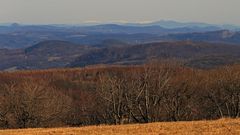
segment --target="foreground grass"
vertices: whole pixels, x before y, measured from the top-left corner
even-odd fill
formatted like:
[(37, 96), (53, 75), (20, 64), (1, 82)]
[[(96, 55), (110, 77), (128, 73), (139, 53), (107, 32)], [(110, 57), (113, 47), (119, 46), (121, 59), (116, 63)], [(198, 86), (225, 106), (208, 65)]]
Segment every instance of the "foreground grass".
[(95, 126), (76, 128), (57, 128), (43, 129), (39, 129), (7, 130), (0, 130), (0, 135), (123, 135), (127, 134), (132, 135), (161, 135), (172, 134), (177, 135), (175, 134), (184, 135), (197, 135), (201, 134), (208, 135), (240, 135), (240, 119), (220, 119), (222, 120), (211, 121), (207, 121), (185, 122), (172, 122), (166, 123), (162, 122), (162, 123), (139, 124), (128, 125), (116, 126)]

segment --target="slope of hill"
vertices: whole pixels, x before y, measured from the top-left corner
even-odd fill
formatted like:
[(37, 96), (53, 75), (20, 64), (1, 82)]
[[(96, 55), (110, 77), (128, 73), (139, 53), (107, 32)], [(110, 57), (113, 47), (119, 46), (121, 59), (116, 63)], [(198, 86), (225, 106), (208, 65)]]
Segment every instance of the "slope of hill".
[(100, 44), (95, 46), (80, 45), (65, 41), (51, 40), (53, 41), (47, 41), (41, 42), (31, 47), (24, 49), (9, 50), (7, 49), (0, 49), (0, 70), (30, 69), (43, 69), (50, 68), (73, 67), (79, 67), (98, 64), (106, 64), (129, 65), (142, 64), (149, 61), (153, 60), (164, 59), (177, 59), (185, 61), (187, 65), (191, 66), (204, 68), (209, 67), (222, 66), (220, 65), (239, 63), (240, 61), (240, 46), (235, 45), (223, 44), (218, 44), (202, 42), (192, 42), (188, 41), (174, 42), (164, 42), (133, 45), (116, 40), (106, 40)]
[(4, 70), (23, 69), (40, 69), (51, 68), (64, 67), (75, 59), (85, 53), (95, 49), (94, 47), (91, 47), (83, 45), (77, 45), (69, 42), (63, 41), (44, 41), (46, 42), (41, 42), (31, 47), (24, 49), (12, 50), (4, 49), (0, 50), (0, 59), (1, 63), (0, 65), (0, 69)]
[(12, 130), (4, 130), (0, 131), (0, 135), (30, 135), (34, 134), (41, 135), (59, 135), (72, 134), (76, 135), (80, 134), (89, 135), (124, 135), (128, 134), (129, 135), (137, 134), (138, 135), (143, 135), (150, 134), (152, 135), (167, 134), (181, 135), (192, 134), (215, 135), (235, 135), (240, 134), (240, 120), (238, 119), (220, 119), (222, 120), (208, 121), (183, 122), (154, 123), (144, 124), (127, 125), (117, 126), (96, 126), (76, 128), (63, 128), (41, 129), (34, 129)]
[[(98, 64), (141, 64), (154, 59), (180, 59), (184, 60), (191, 61), (188, 65), (198, 65), (195, 63), (195, 59), (198, 59), (198, 63), (200, 58), (208, 56), (211, 58), (213, 57), (218, 58), (218, 57), (225, 58), (222, 62), (224, 64), (232, 64), (228, 61), (233, 60), (233, 63), (238, 61), (240, 57), (240, 46), (229, 45), (221, 44), (212, 44), (201, 42), (191, 42), (185, 41), (187, 42), (169, 42), (155, 43), (136, 45), (120, 47), (115, 47), (99, 49), (85, 54), (80, 57), (70, 64), (71, 67), (91, 65)], [(206, 67), (210, 67), (215, 66), (215, 62), (211, 63), (206, 63)], [(208, 61), (209, 59), (201, 59), (204, 61)], [(226, 59), (230, 56), (232, 59)], [(220, 63), (216, 65), (221, 65)]]

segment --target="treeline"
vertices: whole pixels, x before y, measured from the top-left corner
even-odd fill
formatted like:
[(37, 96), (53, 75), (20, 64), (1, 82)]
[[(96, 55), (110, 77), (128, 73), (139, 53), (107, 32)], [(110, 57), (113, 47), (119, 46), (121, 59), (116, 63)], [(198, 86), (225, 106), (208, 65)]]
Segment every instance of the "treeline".
[(21, 71), (12, 73), (0, 72), (0, 128), (22, 128), (74, 126), (109, 124), (146, 123), (150, 122), (169, 121), (187, 121), (207, 119), (217, 119), (225, 117), (238, 118), (240, 115), (240, 65), (222, 67), (217, 69), (203, 70), (188, 68), (175, 63), (151, 63), (141, 66), (124, 67), (126, 66), (97, 67), (78, 69), (48, 70), (36, 71)]

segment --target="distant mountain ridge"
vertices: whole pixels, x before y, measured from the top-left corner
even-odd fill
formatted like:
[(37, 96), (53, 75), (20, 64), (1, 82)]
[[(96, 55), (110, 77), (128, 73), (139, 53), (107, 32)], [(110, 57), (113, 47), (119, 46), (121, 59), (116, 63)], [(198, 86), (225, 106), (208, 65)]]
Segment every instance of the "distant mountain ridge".
[(204, 68), (209, 68), (227, 64), (240, 63), (240, 31), (237, 31), (237, 27), (231, 25), (225, 26), (230, 29), (222, 29), (225, 27), (203, 23), (182, 23), (171, 21), (162, 21), (153, 23), (137, 24), (101, 24), (92, 26), (56, 25), (24, 25), (15, 23), (10, 25), (6, 25), (0, 26), (0, 70), (44, 69), (51, 68), (74, 67), (85, 66), (99, 64), (142, 64), (150, 60), (157, 59), (179, 59), (189, 66)]
[(219, 31), (204, 32), (200, 33), (193, 33), (175, 34), (171, 34), (164, 36), (161, 37), (162, 40), (170, 41), (168, 40), (175, 41), (182, 41), (186, 40), (197, 41), (211, 42), (216, 43), (224, 43), (240, 45), (240, 32), (236, 32), (227, 30), (221, 30)]
[(198, 22), (181, 22), (169, 20), (162, 20), (153, 22), (145, 23), (129, 23), (129, 25), (135, 26), (133, 25), (140, 26), (160, 26), (164, 28), (168, 28), (171, 29), (187, 27), (188, 28), (208, 28), (214, 30), (219, 30), (221, 29), (232, 30), (236, 31), (240, 30), (240, 26), (229, 24), (213, 24)]
[[(127, 43), (131, 44), (135, 44), (166, 41), (167, 39), (170, 41), (175, 39), (169, 38), (172, 36), (168, 36), (168, 38), (163, 38), (163, 36), (177, 34), (182, 34), (203, 33), (208, 34), (208, 32), (218, 31), (225, 30), (224, 27), (219, 27), (216, 25), (207, 24), (203, 23), (182, 23), (171, 21), (162, 21), (145, 24), (102, 24), (90, 26), (59, 25), (24, 25), (15, 23), (10, 25), (6, 25), (0, 26), (0, 48), (16, 49), (17, 48), (25, 48), (46, 40), (62, 40), (71, 42), (77, 44), (96, 45), (101, 43), (106, 40), (118, 40)], [(232, 29), (232, 25), (228, 25), (229, 29), (231, 27), (231, 31), (237, 32), (237, 29)], [(225, 42), (233, 42), (229, 40)], [(239, 42), (234, 41), (235, 44)]]

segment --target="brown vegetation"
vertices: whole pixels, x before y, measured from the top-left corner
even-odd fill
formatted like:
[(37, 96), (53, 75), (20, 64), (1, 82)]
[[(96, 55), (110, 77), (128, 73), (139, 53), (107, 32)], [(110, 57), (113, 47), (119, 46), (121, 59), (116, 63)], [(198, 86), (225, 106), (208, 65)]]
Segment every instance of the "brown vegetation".
[(187, 121), (208, 119), (209, 120), (227, 117), (234, 118), (239, 118), (240, 114), (240, 66), (238, 65), (209, 70), (202, 70), (189, 68), (173, 63), (150, 63), (143, 66), (123, 66), (95, 67), (78, 69), (74, 69), (27, 71), (21, 71), (10, 73), (4, 72), (0, 73), (0, 124), (1, 128), (17, 128), (75, 126), (109, 124), (144, 123), (167, 121)]
[(0, 135), (31, 135), (35, 134), (40, 135), (54, 135), (52, 134), (59, 135), (107, 135), (127, 135), (125, 134), (134, 135), (144, 135), (148, 134), (153, 135), (162, 135), (160, 134), (167, 135), (191, 135), (195, 134), (208, 135), (236, 135), (240, 134), (240, 120), (238, 119), (220, 119), (222, 120), (212, 121), (207, 121), (185, 122), (166, 122), (158, 123), (140, 124), (112, 126), (95, 126), (76, 128), (67, 128), (33, 129), (10, 130), (6, 130), (0, 131)]

